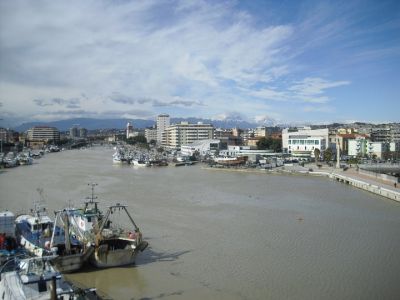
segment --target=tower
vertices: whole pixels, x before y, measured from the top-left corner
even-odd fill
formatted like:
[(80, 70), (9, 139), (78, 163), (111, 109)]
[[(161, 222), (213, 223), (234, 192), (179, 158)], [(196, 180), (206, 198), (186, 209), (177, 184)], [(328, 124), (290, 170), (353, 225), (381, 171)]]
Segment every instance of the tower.
[(170, 126), (170, 116), (167, 114), (159, 114), (157, 118), (157, 143), (161, 144), (162, 143), (162, 139), (163, 133), (164, 132), (166, 128)]
[(131, 122), (128, 122), (126, 126), (126, 138), (128, 139), (133, 133), (133, 126)]

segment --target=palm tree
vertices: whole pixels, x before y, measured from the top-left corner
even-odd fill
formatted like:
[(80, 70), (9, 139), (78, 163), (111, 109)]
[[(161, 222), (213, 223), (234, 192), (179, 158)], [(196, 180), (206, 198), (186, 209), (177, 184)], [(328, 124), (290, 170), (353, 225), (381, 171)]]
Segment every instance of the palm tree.
[(314, 151), (315, 162), (317, 163), (319, 161), (320, 157), (320, 150), (317, 148), (315, 148)]

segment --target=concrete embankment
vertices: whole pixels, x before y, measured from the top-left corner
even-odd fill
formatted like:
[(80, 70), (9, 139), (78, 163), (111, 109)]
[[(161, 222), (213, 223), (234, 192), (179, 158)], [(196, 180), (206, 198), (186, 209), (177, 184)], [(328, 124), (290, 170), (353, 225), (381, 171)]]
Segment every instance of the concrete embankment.
[(382, 184), (382, 183), (370, 180), (365, 180), (358, 178), (355, 176), (339, 174), (333, 171), (329, 172), (325, 171), (315, 171), (317, 172), (309, 171), (294, 171), (294, 173), (299, 173), (307, 175), (320, 176), (325, 176), (340, 182), (351, 185), (358, 188), (396, 201), (400, 202), (400, 192), (396, 191), (395, 189), (389, 188), (387, 184)]
[(252, 173), (275, 174), (305, 175), (318, 176), (322, 176), (330, 178), (343, 183), (351, 185), (355, 187), (372, 193), (378, 195), (382, 196), (395, 201), (400, 202), (400, 192), (396, 191), (396, 188), (390, 188), (388, 184), (373, 180), (374, 179), (360, 178), (361, 174), (354, 174), (350, 172), (347, 174), (341, 174), (333, 169), (326, 170), (320, 171), (312, 171), (305, 168), (280, 168), (269, 170), (246, 169), (236, 168), (203, 168), (208, 169), (226, 171), (245, 172)]

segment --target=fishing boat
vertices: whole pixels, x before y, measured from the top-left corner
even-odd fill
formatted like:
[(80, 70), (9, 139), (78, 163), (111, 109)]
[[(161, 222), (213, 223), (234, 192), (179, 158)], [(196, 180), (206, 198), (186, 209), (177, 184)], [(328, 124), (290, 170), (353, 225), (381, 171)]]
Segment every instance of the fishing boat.
[(17, 156), (20, 165), (31, 165), (33, 163), (33, 159), (30, 157), (29, 153), (26, 152), (25, 154), (25, 152), (20, 154), (19, 153), (18, 158)]
[[(105, 216), (101, 223), (100, 227), (97, 232), (95, 230), (95, 250), (93, 255), (91, 256), (90, 261), (95, 267), (100, 268), (114, 267), (133, 264), (138, 253), (144, 251), (148, 245), (147, 241), (143, 241), (142, 234), (129, 213), (126, 206), (118, 203), (117, 204), (109, 207)], [(131, 230), (123, 229), (120, 227), (113, 227), (111, 219), (111, 215), (116, 213), (117, 211), (121, 212), (122, 211), (126, 213), (133, 226)]]
[[(99, 209), (97, 199), (94, 195), (94, 187), (98, 184), (92, 183), (92, 194), (88, 201), (85, 201), (84, 208), (72, 210), (69, 214), (71, 229), (82, 242), (92, 241), (95, 246), (93, 254), (89, 258), (90, 263), (98, 268), (105, 268), (133, 264), (138, 253), (144, 251), (148, 244), (146, 241), (143, 241), (142, 234), (125, 206), (118, 203), (109, 207), (105, 215)], [(119, 221), (115, 219), (122, 219), (123, 215), (118, 214), (118, 217), (113, 217), (117, 211), (125, 214), (131, 224), (132, 225), (125, 229), (115, 224)]]
[[(54, 224), (50, 217), (49, 217), (45, 208), (36, 203), (31, 211), (31, 214), (26, 214), (20, 215), (15, 219), (16, 227), (16, 232), (20, 245), (26, 249), (30, 254), (39, 257), (52, 254), (51, 247), (50, 247), (52, 235), (54, 236), (54, 243), (59, 244), (64, 243), (64, 233), (62, 232), (62, 228), (58, 227), (54, 228)], [(54, 235), (53, 230), (55, 230)]]
[(62, 299), (86, 299), (88, 300), (101, 299), (97, 294), (95, 289), (82, 289), (74, 286), (65, 280), (61, 274), (54, 269), (50, 262), (55, 258), (51, 255), (46, 257), (40, 257), (28, 258), (9, 262), (16, 266), (11, 270), (4, 272), (6, 268), (1, 268), (0, 294), (4, 300), (25, 299), (49, 299), (53, 300)]
[[(75, 233), (71, 232), (70, 220), (69, 215), (74, 211), (69, 209), (64, 209), (64, 210), (56, 212), (56, 215), (50, 243), (50, 248), (53, 253), (57, 255), (51, 262), (58, 271), (65, 273), (73, 272), (81, 269), (84, 264), (92, 254), (94, 250), (94, 246), (91, 242), (77, 239)], [(56, 243), (55, 233), (57, 232), (57, 227), (63, 228), (64, 235), (64, 239), (62, 243)]]
[(149, 166), (149, 162), (146, 161), (141, 159), (133, 159), (130, 161), (130, 165), (131, 164), (135, 167), (147, 167)]

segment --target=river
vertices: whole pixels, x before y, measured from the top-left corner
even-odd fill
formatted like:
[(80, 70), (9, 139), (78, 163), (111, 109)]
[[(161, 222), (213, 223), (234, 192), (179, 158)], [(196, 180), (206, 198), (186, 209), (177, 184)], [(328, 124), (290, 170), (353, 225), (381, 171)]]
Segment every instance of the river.
[(98, 270), (91, 268), (67, 276), (72, 280), (97, 289), (115, 299), (400, 299), (400, 287), (398, 279), (400, 272), (400, 204), (325, 178), (244, 173), (203, 169), (201, 165), (186, 167), (136, 168), (112, 165), (112, 149), (99, 147), (85, 150), (75, 150), (48, 154), (31, 165), (0, 171), (0, 210), (8, 209), (17, 213), (28, 210), (39, 197), (37, 189), (42, 188), (47, 207), (51, 211), (70, 205), (80, 206), (90, 191), (89, 182), (99, 183), (95, 191), (102, 206), (118, 203), (128, 204), (130, 212), (150, 245), (138, 258), (134, 266)]

